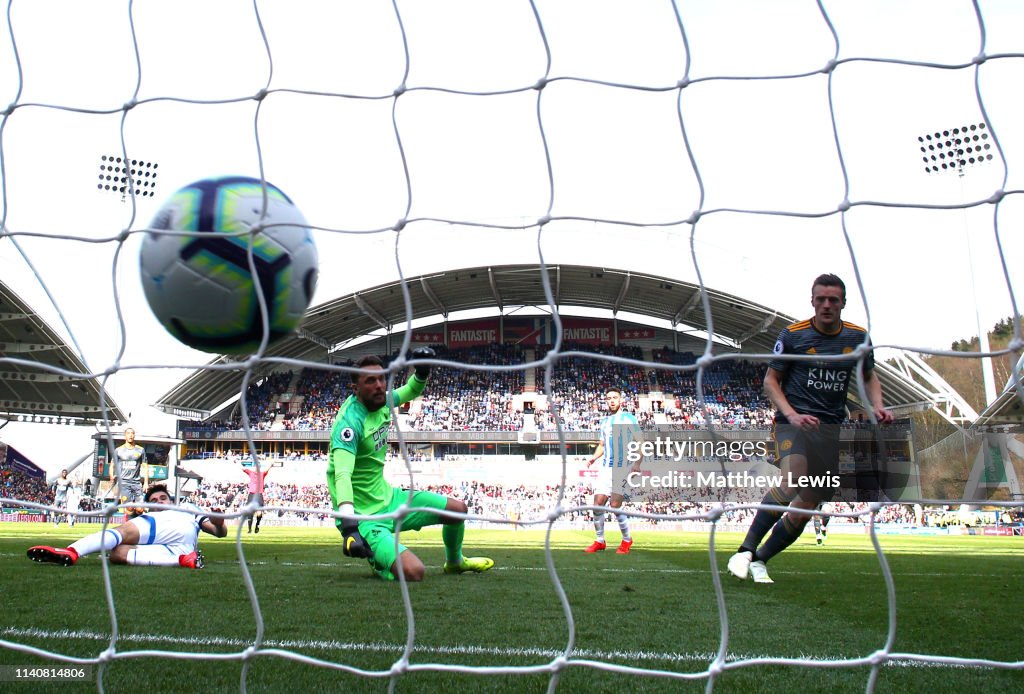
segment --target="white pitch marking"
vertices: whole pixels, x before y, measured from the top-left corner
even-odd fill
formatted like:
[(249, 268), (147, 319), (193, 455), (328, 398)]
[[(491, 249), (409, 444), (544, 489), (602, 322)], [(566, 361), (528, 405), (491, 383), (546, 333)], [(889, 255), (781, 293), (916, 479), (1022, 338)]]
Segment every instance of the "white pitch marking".
[[(635, 650), (623, 651), (603, 651), (588, 649), (574, 649), (570, 659), (650, 661), (686, 663), (699, 662), (710, 663), (717, 655), (711, 652), (691, 652), (677, 653)], [(419, 654), (444, 655), (474, 655), (504, 657), (537, 657), (555, 659), (564, 656), (563, 650), (536, 648), (503, 648), (467, 645), (431, 646), (416, 644), (413, 651)], [(314, 640), (279, 640), (267, 639), (261, 644), (263, 649), (310, 649), (314, 650), (383, 653), (402, 653), (404, 645), (378, 642), (367, 643)], [(117, 641), (131, 643), (158, 643), (180, 645), (221, 646), (250, 648), (254, 641), (225, 637), (183, 637), (164, 634), (122, 634)], [(5, 627), (0, 630), (0, 635), (10, 637), (109, 642), (111, 635), (87, 630), (51, 630)], [(975, 667), (954, 663), (923, 662), (916, 660), (890, 660), (884, 665), (895, 667), (926, 668), (960, 668)], [(725, 658), (729, 662), (778, 658), (782, 656), (731, 653)], [(825, 662), (836, 662), (849, 659), (832, 656), (810, 656), (801, 653), (800, 658)]]

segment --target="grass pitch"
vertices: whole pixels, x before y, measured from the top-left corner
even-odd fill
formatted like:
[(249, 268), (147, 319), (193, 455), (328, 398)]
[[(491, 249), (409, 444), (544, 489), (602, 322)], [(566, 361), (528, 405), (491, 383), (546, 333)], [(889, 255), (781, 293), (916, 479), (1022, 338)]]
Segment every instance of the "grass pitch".
[[(204, 570), (109, 566), (114, 609), (109, 609), (101, 559), (90, 555), (71, 568), (30, 563), (24, 552), (32, 544), (64, 545), (100, 526), (1, 523), (0, 572), (5, 607), (0, 625), (0, 667), (6, 678), (0, 690), (95, 692), (100, 665), (91, 664), (92, 681), (10, 683), (10, 668), (62, 664), (11, 645), (77, 658), (105, 658), (101, 679), (106, 692), (170, 691), (235, 692), (245, 683), (246, 691), (386, 691), (392, 669), (405, 669), (394, 685), (398, 692), (449, 691), (545, 692), (559, 663), (558, 692), (703, 691), (723, 634), (705, 533), (638, 532), (630, 556), (614, 555), (617, 532), (609, 535), (609, 550), (590, 556), (581, 551), (592, 539), (592, 532), (558, 531), (551, 535), (552, 562), (571, 609), (567, 614), (547, 565), (543, 531), (466, 530), (466, 554), (492, 556), (497, 566), (485, 575), (442, 575), (443, 549), (438, 529), (402, 536), (429, 567), (426, 581), (408, 586), (413, 620), (408, 620), (400, 585), (372, 578), (364, 562), (344, 558), (334, 529), (263, 528), (259, 535), (242, 534), (241, 542), (262, 620), (262, 637), (240, 562), (233, 527), (227, 539), (201, 538), (208, 565)], [(889, 627), (888, 599), (879, 561), (867, 536), (834, 534), (819, 548), (810, 533), (770, 564), (773, 586), (736, 581), (723, 569), (741, 536), (719, 533), (716, 539), (728, 628), (728, 667), (714, 678), (715, 691), (865, 691), (871, 666), (842, 663), (883, 650)], [(880, 537), (895, 581), (897, 627), (891, 652), (991, 660), (1022, 665), (1021, 537)], [(875, 691), (1024, 691), (1024, 670), (896, 660), (879, 669)], [(814, 658), (826, 667), (760, 663), (760, 658)], [(452, 666), (485, 668), (484, 672), (458, 673)], [(181, 659), (194, 653), (214, 656), (207, 660)], [(571, 640), (574, 648), (566, 661), (560, 660)], [(118, 638), (110, 643), (115, 618)], [(407, 664), (401, 657), (411, 643)]]

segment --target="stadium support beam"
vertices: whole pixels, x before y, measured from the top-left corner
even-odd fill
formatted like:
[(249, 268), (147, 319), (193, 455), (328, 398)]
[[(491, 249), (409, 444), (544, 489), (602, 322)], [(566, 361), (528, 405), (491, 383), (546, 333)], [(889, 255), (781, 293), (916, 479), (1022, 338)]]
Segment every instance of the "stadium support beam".
[(386, 330), (390, 330), (390, 324), (384, 318), (379, 311), (370, 305), (357, 293), (353, 295), (354, 301), (359, 309), (381, 327)]
[(0, 343), (0, 350), (9, 353), (30, 353), (34, 352), (58, 350), (60, 346), (55, 344), (35, 343), (21, 341), (15, 342)]
[(0, 371), (0, 380), (9, 383), (19, 381), (35, 383), (75, 383), (86, 379), (77, 377), (70, 377), (65, 375), (42, 372), (38, 373), (32, 372)]
[(561, 265), (555, 267), (555, 283), (553, 296), (555, 305), (556, 307), (560, 305), (561, 271)]
[(703, 292), (699, 290), (693, 293), (690, 298), (676, 313), (671, 320), (671, 324), (674, 326), (682, 322), (686, 317), (700, 302), (702, 298)]
[(10, 312), (2, 312), (0, 315), (0, 322), (8, 321), (13, 320), (22, 320), (30, 318), (29, 314), (24, 313)]
[(178, 406), (160, 403), (153, 406), (155, 409), (178, 418), (196, 421), (204, 421), (210, 418), (213, 413), (209, 410)]
[(770, 313), (756, 325), (748, 331), (736, 339), (737, 344), (741, 345), (748, 340), (757, 335), (765, 332), (774, 322), (778, 316), (777, 312)]
[(499, 312), (503, 312), (503, 300), (500, 292), (497, 286), (496, 278), (492, 267), (488, 267), (487, 270), (490, 287), (497, 307)]
[(15, 417), (23, 417), (28, 421), (41, 421), (37, 418), (47, 417), (54, 419), (72, 419), (77, 421), (71, 423), (91, 424), (91, 422), (77, 420), (102, 417), (103, 409), (99, 406), (73, 402), (64, 402), (55, 400), (41, 401), (19, 400), (4, 400), (0, 407), (0, 415), (10, 418)]
[(630, 285), (631, 273), (627, 271), (625, 274), (624, 279), (612, 308), (613, 315), (617, 314), (627, 294)]
[(420, 280), (421, 287), (425, 295), (440, 315), (442, 315), (446, 320), (449, 312), (448, 309), (439, 299), (430, 285), (426, 276), (422, 276)]
[(907, 381), (922, 385), (930, 397), (933, 409), (951, 424), (960, 428), (970, 427), (978, 418), (978, 414), (962, 397), (956, 390), (915, 353), (901, 350), (886, 362), (898, 371)]
[(296, 337), (309, 341), (327, 350), (331, 349), (332, 345), (324, 338), (303, 328), (298, 328), (295, 332)]

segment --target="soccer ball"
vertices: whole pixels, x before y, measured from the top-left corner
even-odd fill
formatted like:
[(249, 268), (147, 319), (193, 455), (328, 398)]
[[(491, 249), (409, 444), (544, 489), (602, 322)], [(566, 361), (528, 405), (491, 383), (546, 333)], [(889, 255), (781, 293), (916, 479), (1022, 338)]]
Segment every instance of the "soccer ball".
[[(147, 301), (160, 323), (178, 340), (194, 348), (216, 354), (248, 354), (257, 350), (265, 332), (257, 292), (265, 298), (269, 321), (266, 327), (271, 344), (295, 331), (312, 299), (317, 280), (318, 258), (312, 236), (300, 211), (280, 189), (266, 183), (266, 213), (263, 217), (263, 187), (260, 180), (246, 177), (224, 177), (200, 180), (180, 189), (160, 208), (150, 226), (154, 230), (191, 231), (199, 234), (173, 234), (147, 233), (141, 247), (140, 260), (142, 283)], [(249, 252), (250, 244), (257, 275), (251, 274)], [(254, 233), (241, 233), (262, 222), (264, 228)]]

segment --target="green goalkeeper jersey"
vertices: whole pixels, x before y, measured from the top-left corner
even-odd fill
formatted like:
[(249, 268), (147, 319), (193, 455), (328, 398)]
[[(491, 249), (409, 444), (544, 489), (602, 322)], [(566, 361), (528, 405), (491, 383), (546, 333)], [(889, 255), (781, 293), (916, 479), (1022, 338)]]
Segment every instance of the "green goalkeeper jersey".
[(424, 390), (426, 381), (413, 374), (405, 385), (390, 392), (387, 405), (371, 413), (353, 393), (341, 405), (332, 427), (327, 480), (333, 508), (337, 510), (340, 503), (352, 502), (356, 513), (366, 515), (377, 513), (386, 508), (391, 500), (393, 489), (384, 479), (383, 471), (386, 457), (392, 404), (397, 407), (418, 397)]

